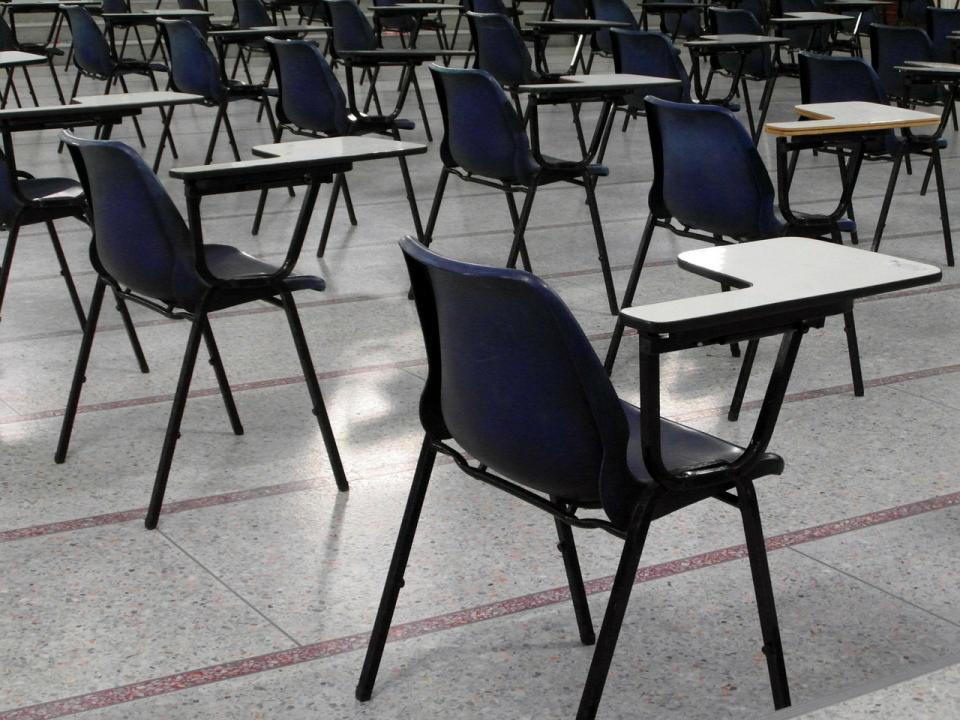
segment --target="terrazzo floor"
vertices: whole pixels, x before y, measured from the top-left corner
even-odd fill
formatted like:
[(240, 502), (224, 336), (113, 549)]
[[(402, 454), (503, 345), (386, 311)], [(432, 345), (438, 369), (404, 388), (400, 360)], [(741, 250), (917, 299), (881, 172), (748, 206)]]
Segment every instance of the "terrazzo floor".
[[(449, 719), (573, 717), (592, 651), (579, 644), (551, 521), (516, 501), (470, 480), (443, 461), (437, 467), (372, 701), (361, 705), (352, 695), (422, 436), (416, 410), (426, 365), (397, 239), (413, 228), (396, 161), (359, 163), (348, 176), (360, 224), (351, 228), (341, 207), (324, 258), (313, 256), (322, 218), (315, 217), (297, 270), (325, 277), (326, 292), (298, 296), (299, 307), (352, 490), (337, 494), (282, 313), (264, 304), (219, 313), (212, 321), (247, 434), (232, 436), (209, 365), (198, 363), (159, 529), (146, 532), (142, 523), (188, 327), (131, 307), (152, 372), (138, 372), (115, 311), (103, 310), (67, 463), (54, 465), (53, 454), (80, 337), (47, 237), (37, 226), (22, 232), (0, 325), (0, 720), (143, 718)], [(960, 718), (957, 672), (960, 641), (960, 444), (960, 361), (960, 272), (946, 266), (941, 284), (869, 299), (856, 307), (867, 396), (853, 397), (841, 324), (836, 319), (806, 337), (771, 449), (784, 456), (788, 469), (758, 486), (795, 708), (773, 713), (738, 516), (721, 504), (699, 504), (653, 525), (600, 712), (600, 718)], [(581, 189), (550, 185), (539, 191), (527, 237), (534, 268), (566, 301), (602, 355), (612, 329)], [(741, 420), (732, 424), (724, 417), (739, 365), (723, 347), (669, 356), (663, 366), (664, 414), (738, 442), (749, 437), (775, 347), (762, 342)], [(613, 134), (598, 195), (617, 290), (622, 293), (645, 219), (652, 169), (644, 120)], [(509, 248), (510, 220), (500, 193), (451, 179), (434, 236), (437, 251), (477, 263), (502, 264)], [(209, 198), (203, 202), (204, 236), (273, 260), (284, 255), (301, 200), (273, 191), (259, 236), (250, 235), (256, 193)], [(935, 194), (919, 195), (922, 172), (902, 176), (881, 249), (941, 266), (945, 264)], [(711, 292), (715, 286), (675, 267), (676, 252), (700, 244), (657, 231), (637, 303)], [(183, 210), (183, 189), (167, 170), (201, 161), (215, 111), (182, 106), (173, 121), (180, 159), (164, 158), (159, 177)], [(621, 543), (601, 532), (576, 532), (595, 622), (602, 616)], [(799, 163), (792, 196), (796, 208), (831, 207), (838, 189), (834, 159), (807, 155)], [(426, 219), (439, 171), (440, 115), (428, 71), (418, 71), (435, 137), (428, 153), (409, 160), (421, 215)], [(52, 131), (17, 136), (19, 166), (39, 176), (74, 174)], [(886, 163), (865, 164), (855, 197), (861, 238), (871, 237), (890, 168)], [(89, 299), (95, 278), (87, 256), (88, 228), (65, 220), (59, 230), (82, 297)], [(230, 109), (242, 150), (271, 140), (267, 128), (243, 102)], [(950, 129), (944, 163), (950, 210), (960, 224), (960, 137)], [(574, 147), (569, 111), (553, 107), (540, 117), (552, 148)], [(612, 379), (623, 398), (636, 400), (637, 354), (625, 341)], [(799, 82), (781, 78), (768, 119), (791, 119)], [(160, 129), (154, 112), (143, 117), (150, 158)], [(54, 101), (48, 73), (32, 73), (42, 101)], [(412, 99), (404, 114), (419, 123), (404, 139), (426, 140)], [(774, 144), (764, 137), (759, 149), (772, 172)], [(135, 143), (132, 127), (123, 126), (112, 137)], [(100, 86), (84, 80), (80, 93), (97, 94)], [(397, 73), (384, 72), (385, 98)], [(597, 109), (583, 108), (588, 129)], [(231, 159), (224, 141), (215, 159)]]

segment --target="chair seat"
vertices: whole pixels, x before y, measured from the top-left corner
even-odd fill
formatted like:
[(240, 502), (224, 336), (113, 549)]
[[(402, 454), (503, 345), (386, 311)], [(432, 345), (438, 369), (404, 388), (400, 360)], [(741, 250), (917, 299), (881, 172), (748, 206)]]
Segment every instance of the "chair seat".
[(394, 127), (399, 130), (414, 130), (416, 126), (415, 122), (410, 120), (401, 118), (391, 121), (387, 119), (376, 116), (368, 116), (364, 118), (358, 118), (351, 114), (348, 118), (352, 126), (352, 132), (355, 134), (361, 134), (373, 132), (380, 133), (385, 133), (390, 131)]
[(139, 72), (144, 73), (151, 72), (168, 73), (168, 67), (164, 63), (158, 62), (149, 62), (142, 60), (130, 59), (124, 58), (118, 60), (118, 69), (122, 72)]
[[(543, 155), (543, 160), (552, 167), (543, 167), (540, 176), (540, 185), (553, 182), (562, 181), (581, 177), (583, 170), (579, 168), (577, 162)], [(598, 164), (592, 164), (587, 167), (587, 174), (599, 177), (605, 177), (609, 175), (609, 170), (606, 166)]]
[(18, 183), (18, 188), (30, 204), (47, 206), (64, 204), (76, 205), (83, 200), (83, 188), (79, 182), (69, 178), (54, 177), (48, 178), (22, 179)]
[[(664, 461), (668, 469), (672, 469), (720, 461), (733, 462), (744, 452), (743, 448), (698, 430), (661, 418), (661, 444)], [(643, 488), (654, 488), (656, 484), (649, 474), (643, 460), (641, 447), (640, 408), (621, 400), (621, 406), (626, 416), (629, 432), (627, 451), (627, 463), (632, 474)], [(732, 487), (732, 483), (724, 488), (713, 486), (707, 489), (696, 489), (683, 493), (675, 492), (662, 495), (654, 516), (659, 517)], [(778, 475), (782, 473), (784, 465), (782, 458), (772, 453), (765, 453), (757, 464), (749, 479), (754, 479), (769, 475)], [(638, 486), (637, 495), (642, 490)]]
[[(803, 212), (794, 210), (793, 213), (798, 219), (805, 223), (809, 223), (808, 227), (817, 224), (818, 222), (822, 223), (822, 227), (826, 228), (828, 225), (826, 216), (821, 214)], [(844, 216), (834, 223), (836, 227), (840, 232), (851, 233), (856, 231), (856, 222)], [(784, 227), (781, 234), (785, 236), (796, 235), (804, 236), (804, 225), (794, 225), (784, 222)], [(820, 233), (820, 227), (816, 230)], [(778, 212), (777, 217), (780, 217)]]

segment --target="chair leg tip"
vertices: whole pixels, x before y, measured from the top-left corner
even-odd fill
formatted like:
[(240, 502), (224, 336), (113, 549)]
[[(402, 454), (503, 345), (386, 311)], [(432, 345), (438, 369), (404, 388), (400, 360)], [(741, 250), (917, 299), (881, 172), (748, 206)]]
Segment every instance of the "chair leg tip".
[(355, 697), (358, 701), (362, 702), (366, 702), (370, 700), (373, 692), (369, 689), (365, 689), (358, 686), (355, 691)]

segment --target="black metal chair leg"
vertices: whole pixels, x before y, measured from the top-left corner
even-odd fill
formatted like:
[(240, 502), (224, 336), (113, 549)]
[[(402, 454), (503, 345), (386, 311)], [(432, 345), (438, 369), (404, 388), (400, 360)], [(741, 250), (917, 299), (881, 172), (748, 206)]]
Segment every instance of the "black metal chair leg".
[(52, 56), (48, 58), (48, 65), (49, 65), (60, 104), (64, 104), (65, 101), (63, 93), (53, 61)]
[(752, 370), (759, 342), (759, 338), (751, 338), (748, 342), (743, 358), (738, 378), (728, 411), (728, 420), (734, 422), (738, 420), (739, 415)]
[(255, 236), (258, 235), (266, 202), (268, 191), (267, 187), (260, 190), (255, 216), (251, 230), (251, 234)]
[(145, 528), (155, 529), (158, 523), (174, 453), (180, 434), (180, 427), (191, 382), (203, 329), (207, 322), (204, 301), (195, 312), (182, 364), (177, 387), (174, 396), (150, 502), (145, 520)]
[[(520, 220), (520, 216), (513, 193), (509, 186), (505, 186), (504, 190), (511, 219), (512, 227), (515, 234)], [(528, 253), (525, 244), (521, 246), (520, 255), (521, 263), (525, 270), (531, 272), (531, 266)]]
[(114, 294), (116, 302), (116, 308), (119, 313), (140, 370), (144, 374), (149, 373), (149, 366), (146, 359), (128, 309), (122, 296), (114, 288)]
[[(517, 225), (514, 232), (514, 238), (507, 261), (507, 267), (512, 268), (516, 267), (516, 262), (518, 255), (523, 255), (526, 259), (527, 255), (527, 249), (524, 237), (537, 187), (536, 181), (527, 189)], [(529, 272), (533, 272), (528, 259), (524, 264), (524, 269)]]
[(56, 463), (60, 464), (64, 462), (69, 445), (80, 396), (85, 377), (87, 365), (92, 346), (106, 287), (105, 281), (98, 277), (91, 300), (87, 315), (87, 320), (65, 409), (58, 442), (54, 457)]
[(419, 107), (424, 126), (425, 133), (428, 141), (432, 142), (433, 139), (430, 126), (418, 80), (415, 72), (415, 68), (411, 66), (408, 71), (409, 73), (409, 80), (412, 84)]
[(843, 314), (844, 322), (844, 328), (847, 339), (848, 351), (850, 362), (852, 379), (855, 396), (864, 396), (864, 385), (860, 360), (858, 344), (853, 311), (848, 311)]
[(423, 242), (427, 247), (431, 244), (433, 237), (433, 233), (438, 216), (450, 170), (443, 166), (438, 182), (424, 235)]
[[(734, 342), (729, 345), (732, 357), (737, 358), (741, 356), (740, 346), (738, 342)], [(729, 292), (731, 288), (729, 284), (721, 282), (721, 292)], [(720, 237), (718, 234), (716, 237), (719, 239)]]
[(233, 152), (235, 161), (239, 161), (241, 159), (237, 143), (228, 114), (228, 105), (224, 104), (223, 120), (223, 124), (227, 134), (229, 144)]
[(939, 206), (945, 246), (945, 252), (948, 266), (955, 266), (950, 225), (946, 198), (941, 155), (939, 148), (933, 147), (931, 162), (933, 164), (936, 176)]
[[(854, 229), (850, 233), (851, 244), (859, 245), (859, 238), (855, 223), (856, 223), (852, 199), (847, 208), (846, 215), (854, 224)], [(845, 154), (842, 148), (838, 147), (837, 152), (838, 164), (842, 182), (848, 182), (847, 175), (847, 166)]]
[[(138, 138), (141, 148), (146, 148), (146, 143), (138, 120), (136, 116), (133, 116), (132, 118), (136, 134)], [(124, 93), (128, 93), (128, 88), (124, 76), (121, 74), (116, 76), (117, 79)]]
[(422, 446), (387, 576), (379, 607), (355, 693), (356, 700), (365, 701), (370, 699), (375, 682), (400, 590), (404, 584), (404, 575), (436, 456), (436, 452), (429, 438), (425, 437)]
[[(404, 188), (410, 210), (416, 236), (419, 241), (423, 243), (424, 234), (414, 189), (409, 170), (406, 158), (401, 155), (398, 160), (400, 166), (402, 179), (404, 184)], [(344, 181), (344, 189), (346, 193), (346, 178)], [(349, 197), (345, 194), (345, 198)]]
[(349, 487), (319, 385), (314, 367), (293, 297), (288, 291), (283, 291), (281, 296), (285, 310), (313, 406), (313, 412), (317, 419), (337, 486), (340, 491), (347, 491)]
[(82, 305), (65, 256), (59, 238), (52, 221), (46, 221), (46, 225), (58, 262), (60, 269), (60, 273), (64, 280), (73, 306), (82, 329), (86, 323), (86, 319)]
[[(649, 248), (654, 230), (656, 226), (655, 219), (651, 213), (648, 218), (644, 229), (622, 302), (620, 308), (626, 308), (632, 305), (647, 252)], [(625, 327), (621, 318), (618, 316), (604, 362), (604, 368), (609, 376), (612, 372), (613, 366), (615, 362)]]
[(593, 720), (596, 716), (626, 610), (634, 583), (652, 513), (653, 502), (651, 498), (645, 508), (638, 508), (629, 528), (613, 584), (599, 635), (577, 714), (577, 720)]
[(223, 366), (221, 357), (208, 318), (203, 327), (204, 340), (210, 357), (209, 362), (213, 368), (233, 432), (236, 436), (244, 435), (244, 430), (234, 400), (228, 379)]
[(0, 311), (2, 307), (11, 267), (16, 247), (19, 231), (19, 221), (14, 219), (7, 240), (2, 265), (0, 268)]
[(760, 515), (756, 495), (751, 481), (743, 481), (737, 485), (738, 502), (741, 513), (753, 580), (763, 640), (763, 652), (766, 657), (775, 709), (779, 709), (790, 706), (790, 696), (776, 609), (769, 569)]
[(357, 226), (358, 222), (349, 189), (347, 179), (345, 174), (341, 174), (342, 180), (341, 187), (341, 191), (343, 195), (344, 202), (347, 212), (349, 221), (352, 226)]
[(219, 104), (217, 111), (205, 158), (203, 164), (208, 164), (212, 161), (213, 154), (218, 138), (221, 121), (225, 114), (226, 110), (226, 102)]
[(879, 248), (886, 220), (892, 200), (898, 177), (900, 166), (904, 156), (909, 154), (904, 145), (894, 155), (892, 168), (882, 206), (875, 231), (872, 243), (871, 250), (877, 252)]
[(599, 261), (611, 315), (618, 315), (617, 299), (608, 255), (595, 194), (594, 183), (595, 179), (588, 174), (584, 172), (583, 181), (593, 226)]
[(928, 190), (930, 180), (932, 176), (933, 170), (933, 157), (931, 156), (926, 168), (923, 180), (921, 187), (920, 195), (925, 196)]
[[(566, 573), (571, 599), (574, 609), (581, 641), (585, 645), (591, 645), (595, 643), (595, 635), (575, 544), (572, 528), (555, 517), (555, 524), (558, 536), (558, 547), (562, 556)], [(562, 502), (557, 498), (552, 497), (551, 501), (555, 503)]]
[(322, 229), (316, 256), (321, 257), (324, 255), (335, 210), (341, 187), (343, 183), (343, 173), (336, 175), (332, 186), (330, 198)]

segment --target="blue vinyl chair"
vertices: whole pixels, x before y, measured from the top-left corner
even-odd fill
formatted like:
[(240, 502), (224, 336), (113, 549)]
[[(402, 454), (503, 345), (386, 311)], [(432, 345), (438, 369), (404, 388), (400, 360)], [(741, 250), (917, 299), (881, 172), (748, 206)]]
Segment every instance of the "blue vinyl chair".
[[(64, 97), (57, 73), (53, 61), (53, 57), (63, 54), (62, 50), (42, 42), (36, 42), (20, 41), (4, 17), (0, 17), (0, 51), (17, 51), (40, 55), (46, 58), (60, 103), (64, 104)], [(32, 84), (27, 67), (23, 67), (22, 70), (25, 76), (27, 84), (35, 105), (39, 105)], [(9, 83), (4, 93), (4, 105), (6, 100)], [(12, 88), (16, 96), (16, 87)]]
[[(680, 37), (692, 40), (702, 34), (700, 11), (692, 11), (663, 13), (660, 18), (660, 30), (673, 39)], [(694, 5), (697, 0), (678, 0), (682, 2)], [(658, 0), (646, 0), (646, 5), (655, 5)]]
[[(342, 87), (317, 46), (305, 40), (278, 40), (268, 37), (266, 41), (277, 74), (278, 94), (276, 112), (278, 121), (275, 142), (280, 142), (284, 129), (296, 135), (312, 137), (333, 137), (376, 133), (400, 139), (399, 130), (411, 130), (416, 126), (409, 120), (370, 116), (358, 118), (350, 114)], [(316, 256), (323, 257), (337, 201), (342, 190), (351, 224), (356, 225), (357, 221), (345, 175), (341, 173), (335, 178)], [(258, 234), (267, 193), (265, 188), (261, 193), (252, 234)], [(399, 157), (401, 169), (406, 179), (408, 173), (406, 159)]]
[[(326, 0), (333, 30), (332, 50), (335, 58), (352, 51), (369, 51), (381, 48), (380, 40), (371, 24), (358, 5), (356, 0)], [(365, 76), (369, 79), (370, 89), (362, 111), (366, 112), (372, 98), (380, 116), (384, 115), (376, 88), (376, 84), (380, 69), (384, 65), (403, 65), (401, 84), (408, 83), (412, 84), (418, 103), (427, 139), (432, 141), (432, 135), (415, 69), (422, 61), (412, 60), (398, 61), (394, 59), (388, 61), (372, 58), (367, 60), (352, 62), (358, 67), (362, 67), (361, 84)]]
[[(895, 68), (907, 61), (933, 61), (936, 57), (932, 43), (924, 30), (917, 27), (876, 25), (870, 26), (870, 35), (871, 65), (878, 74), (885, 93), (891, 100), (900, 101), (905, 99), (904, 76)], [(910, 95), (911, 104), (926, 104), (943, 102), (943, 94), (938, 84), (912, 84)]]
[[(424, 439), (355, 696), (360, 701), (370, 700), (437, 453), (450, 457), (465, 473), (553, 516), (581, 642), (596, 646), (576, 716), (581, 720), (595, 719), (651, 521), (712, 497), (734, 504), (741, 512), (774, 704), (777, 709), (791, 704), (754, 480), (783, 473), (783, 460), (760, 444), (748, 450), (659, 416), (659, 385), (643, 386), (642, 409), (619, 399), (585, 334), (561, 299), (540, 279), (522, 271), (478, 266), (445, 259), (407, 237), (401, 243), (410, 276), (428, 359), (428, 375), (419, 406)], [(599, 634), (595, 637), (572, 528), (599, 528), (626, 540)], [(584, 517), (576, 514), (582, 508), (599, 510)]]
[[(784, 28), (776, 33), (791, 40), (790, 51), (799, 51), (810, 50), (820, 52), (827, 50), (829, 37), (825, 34), (826, 30), (815, 30), (810, 27), (801, 27), (797, 28)], [(816, 0), (780, 0), (780, 12), (784, 14), (794, 12), (814, 12), (818, 11)]]
[(926, 11), (931, 8), (936, 8), (938, 3), (933, 0), (905, 0), (898, 3), (898, 24), (905, 24), (920, 27), (924, 27), (926, 22)]
[[(237, 27), (241, 29), (270, 26), (275, 24), (275, 15), (270, 12), (262, 0), (233, 0), (237, 22)], [(253, 53), (267, 54), (267, 50), (264, 40), (257, 40), (239, 42), (238, 50), (230, 76), (234, 79), (241, 64), (248, 83), (253, 84), (249, 66)], [(268, 66), (263, 82), (265, 86), (269, 84), (272, 66)]]
[(200, 235), (191, 231), (154, 173), (131, 148), (117, 141), (82, 140), (64, 131), (60, 136), (68, 145), (87, 197), (94, 229), (90, 255), (97, 277), (55, 456), (57, 464), (65, 460), (104, 294), (108, 285), (119, 295), (168, 318), (191, 320), (190, 330), (145, 523), (150, 530), (157, 525), (201, 338), (205, 342), (234, 434), (244, 434), (209, 320), (210, 313), (258, 300), (284, 307), (338, 489), (349, 489), (292, 294), (300, 290), (324, 290), (324, 282), (320, 277), (290, 274), (300, 248), (292, 247), (283, 265), (279, 268), (226, 245), (204, 243)]
[[(125, 93), (128, 89), (125, 78), (129, 74), (141, 75), (148, 78), (154, 91), (158, 89), (155, 72), (167, 73), (167, 67), (163, 64), (144, 60), (116, 57), (107, 40), (87, 9), (81, 6), (64, 5), (61, 10), (67, 18), (72, 38), (72, 57), (77, 73), (70, 95), (70, 100), (76, 97), (81, 77), (87, 77), (105, 82), (104, 94), (108, 94), (117, 82)], [(138, 121), (134, 116), (134, 126), (142, 148), (146, 146)], [(167, 113), (161, 108), (164, 124), (167, 125)]]
[[(905, 133), (898, 137), (892, 130), (864, 143), (865, 158), (871, 160), (892, 160), (894, 164), (877, 224), (880, 230), (871, 248), (878, 251), (879, 241), (892, 201), (901, 162), (905, 164), (909, 174), (911, 154), (929, 157), (929, 162), (921, 191), (922, 195), (926, 193), (931, 173), (936, 173), (940, 216), (948, 265), (954, 266), (952, 240), (940, 152), (947, 147), (947, 141), (941, 137), (942, 125), (934, 134)], [(883, 104), (889, 103), (878, 73), (860, 58), (800, 53), (801, 97), (803, 103), (855, 101), (873, 102)], [(824, 138), (825, 145), (837, 147), (850, 140), (840, 137)]]
[[(788, 223), (777, 213), (775, 191), (761, 157), (747, 131), (731, 112), (715, 105), (680, 103), (649, 97), (646, 101), (646, 113), (654, 165), (654, 179), (648, 197), (649, 213), (622, 303), (623, 309), (632, 306), (643, 266), (655, 230), (660, 227), (682, 237), (689, 237), (716, 245), (783, 236), (803, 236), (841, 242), (840, 232), (850, 232), (856, 226), (847, 218), (835, 222), (822, 215), (795, 213), (795, 223)], [(864, 393), (853, 312), (844, 315), (855, 395)], [(729, 415), (731, 420), (738, 416), (758, 341), (752, 338), (748, 345)], [(612, 372), (624, 330), (623, 320), (618, 318), (605, 361), (606, 372)]]
[[(421, 35), (425, 32), (435, 34), (439, 48), (449, 48), (446, 32), (446, 26), (439, 15), (428, 15), (421, 18), (418, 25), (417, 14), (410, 14), (374, 16), (377, 32), (381, 38), (384, 30), (398, 33), (402, 47), (407, 47), (415, 32)], [(391, 6), (400, 4), (402, 0), (372, 0), (374, 6)]]
[(224, 78), (220, 65), (200, 31), (188, 20), (159, 20), (159, 25), (167, 47), (170, 61), (170, 88), (174, 91), (201, 95), (205, 106), (218, 108), (203, 164), (211, 162), (222, 122), (227, 134), (229, 143), (235, 160), (240, 161), (240, 155), (228, 113), (228, 104), (235, 101), (246, 100), (259, 103), (266, 113), (271, 132), (275, 137), (276, 127), (268, 98), (276, 91), (269, 90), (261, 84), (250, 84)]
[[(444, 123), (444, 135), (440, 149), (442, 168), (424, 237), (427, 244), (431, 242), (447, 181), (450, 175), (502, 191), (506, 196), (515, 235), (506, 265), (513, 268), (519, 255), (526, 270), (531, 269), (524, 236), (537, 188), (555, 182), (567, 182), (585, 187), (603, 277), (611, 313), (617, 313), (616, 297), (594, 190), (596, 178), (609, 174), (604, 166), (557, 160), (532, 151), (521, 120), (501, 87), (488, 72), (478, 69), (453, 69), (430, 65)], [(525, 192), (522, 208), (518, 214), (513, 192)]]
[(611, 32), (615, 72), (677, 79), (682, 82), (680, 86), (653, 88), (647, 93), (635, 93), (627, 96), (625, 105), (615, 108), (625, 112), (622, 130), (626, 130), (630, 118), (643, 114), (644, 108), (643, 99), (648, 95), (678, 102), (691, 102), (690, 87), (690, 78), (679, 57), (679, 51), (664, 33), (614, 28)]
[[(589, 0), (592, 4), (592, 17), (599, 20), (627, 23), (629, 27), (625, 29), (640, 30), (639, 26), (633, 12), (624, 0)], [(591, 49), (587, 63), (586, 74), (590, 73), (595, 56), (598, 54), (604, 57), (612, 57), (613, 49), (610, 30), (602, 29), (595, 32), (591, 38)]]
[(954, 62), (955, 58), (954, 47), (948, 39), (950, 34), (960, 32), (960, 9), (954, 9), (926, 7), (926, 26), (928, 35), (933, 45), (935, 60), (942, 62)]
[[(149, 57), (144, 45), (139, 29), (143, 21), (142, 15), (132, 13), (128, 0), (101, 0), (99, 11), (101, 15), (113, 15), (110, 19), (104, 18), (105, 25), (114, 36), (114, 48), (116, 55), (120, 58), (124, 57), (131, 29), (133, 31), (142, 57), (145, 59)], [(118, 51), (115, 45), (116, 41), (115, 32), (119, 28), (124, 30)], [(125, 14), (129, 17), (117, 17)]]

